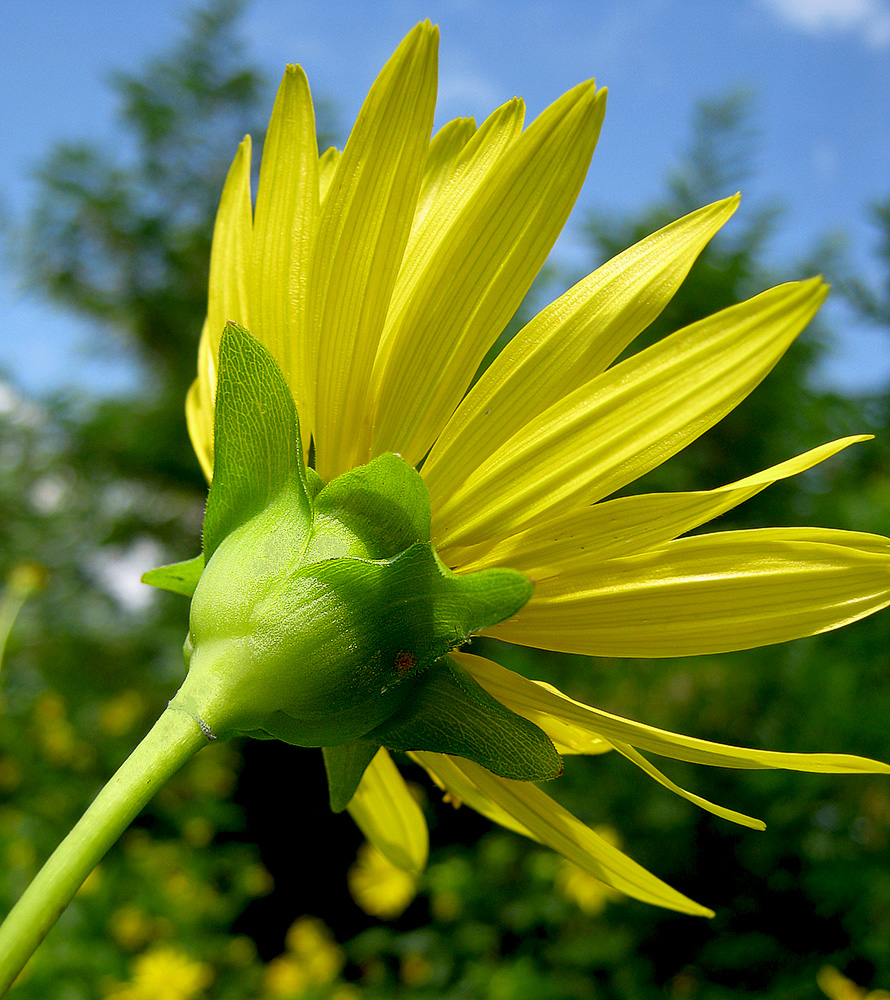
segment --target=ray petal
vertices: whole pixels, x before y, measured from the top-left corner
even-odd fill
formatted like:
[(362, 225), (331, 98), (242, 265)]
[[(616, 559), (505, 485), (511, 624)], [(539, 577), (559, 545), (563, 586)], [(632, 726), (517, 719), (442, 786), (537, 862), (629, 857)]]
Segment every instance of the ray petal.
[(272, 353), (295, 399), (307, 444), (311, 433), (312, 419), (304, 354), (315, 353), (308, 349), (300, 351), (305, 334), (305, 306), (309, 268), (319, 209), (318, 157), (314, 112), (308, 82), (301, 67), (287, 66), (277, 95), (263, 148), (255, 214), (252, 257), (251, 322), (247, 327)]
[(216, 366), (209, 338), (209, 323), (205, 320), (199, 343), (198, 358), (198, 373), (187, 394), (186, 401), (186, 417), (188, 430), (193, 448), (208, 482), (212, 480), (214, 453), (214, 403), (216, 384)]
[(704, 207), (654, 233), (601, 266), (532, 319), (506, 346), (458, 406), (424, 463), (423, 473), (435, 509), (464, 481), (466, 469), (476, 469), (516, 432), (565, 396), (601, 373), (620, 352), (663, 311), (703, 248), (737, 208), (738, 196)]
[(215, 221), (210, 262), (207, 325), (210, 346), (214, 357), (218, 357), (219, 343), (226, 323), (232, 321), (250, 329), (250, 259), (253, 227), (250, 185), (251, 157), (251, 139), (248, 134), (240, 144), (226, 179)]
[(499, 540), (487, 541), (466, 549), (444, 550), (440, 553), (450, 567), (460, 572), (470, 572), (493, 566), (510, 566), (539, 581), (562, 572), (569, 572), (612, 558), (627, 556), (664, 543), (730, 510), (777, 481), (796, 475), (813, 467), (853, 444), (872, 439), (870, 435), (857, 435), (830, 442), (742, 480), (709, 491), (651, 494), (624, 497), (568, 511), (564, 514)]
[(438, 548), (472, 544), (546, 520), (568, 509), (603, 498), (666, 460), (722, 418), (762, 381), (818, 309), (828, 290), (819, 277), (807, 281), (782, 285), (684, 328), (615, 366), (560, 401), (507, 442), (434, 514), (433, 536)]
[[(546, 258), (564, 224), (581, 188), (599, 133), (605, 106), (605, 93), (590, 82), (574, 88), (545, 110), (535, 121), (474, 184), (458, 170), (455, 184), (445, 187), (427, 216), (428, 226), (418, 235), (417, 250), (406, 254), (404, 281), (397, 288), (374, 376), (378, 402), (371, 453), (396, 451), (414, 465), (424, 456), (461, 399), (487, 350), (510, 320)], [(506, 124), (496, 134), (503, 134), (517, 117), (518, 101), (500, 110)], [(485, 151), (483, 140), (490, 130), (485, 123), (464, 149)]]
[(356, 791), (347, 808), (364, 835), (385, 857), (398, 867), (411, 872), (420, 873), (426, 865), (428, 854), (428, 830), (421, 810), (387, 751), (381, 748), (368, 766)]
[(432, 127), (436, 88), (438, 31), (426, 21), (411, 31), (384, 67), (370, 91), (335, 170), (321, 211), (308, 296), (309, 343), (317, 345), (316, 357), (310, 359), (306, 370), (314, 386), (316, 468), (326, 481), (366, 459), (355, 454), (365, 421), (368, 383), (393, 288), (411, 226)]
[(510, 827), (555, 850), (590, 874), (623, 893), (646, 902), (691, 914), (709, 916), (713, 913), (675, 890), (651, 874), (576, 818), (533, 784), (499, 778), (466, 760), (425, 752), (411, 754), (446, 787), (479, 812), (498, 823), (504, 813), (511, 818)]
[(543, 728), (564, 753), (600, 753), (603, 739), (615, 744), (624, 743), (661, 756), (698, 764), (743, 769), (778, 769), (816, 773), (890, 773), (890, 765), (854, 755), (823, 753), (795, 753), (761, 750), (727, 745), (674, 733), (617, 716), (570, 698), (551, 685), (526, 678), (485, 658), (457, 651), (451, 654), (499, 702)]
[(646, 552), (551, 577), (537, 585), (531, 599), (516, 617), (484, 631), (503, 640), (544, 648), (604, 656), (661, 657), (723, 652), (777, 643), (838, 628), (890, 605), (890, 540), (877, 535), (815, 528), (776, 528), (712, 533), (682, 538)]

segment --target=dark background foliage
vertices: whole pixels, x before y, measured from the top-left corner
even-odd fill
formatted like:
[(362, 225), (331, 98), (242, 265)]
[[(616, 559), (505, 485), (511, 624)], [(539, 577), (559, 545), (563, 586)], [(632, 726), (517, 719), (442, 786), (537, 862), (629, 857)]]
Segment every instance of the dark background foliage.
[[(321, 754), (268, 742), (208, 748), (170, 784), (103, 863), (49, 938), (14, 996), (89, 999), (110, 996), (144, 952), (167, 942), (214, 969), (208, 998), (315, 997), (653, 1000), (657, 998), (813, 998), (819, 968), (832, 963), (863, 985), (890, 986), (890, 783), (885, 779), (667, 767), (671, 776), (702, 794), (768, 821), (766, 834), (735, 828), (672, 796), (616, 755), (571, 761), (552, 793), (591, 825), (613, 827), (632, 856), (718, 913), (710, 923), (613, 898), (585, 909), (559, 889), (559, 859), (464, 810), (452, 810), (416, 771), (434, 843), (430, 867), (415, 903), (390, 924), (366, 916), (350, 898), (345, 879), (361, 838), (347, 817), (329, 814)], [(239, 4), (223, 0), (193, 14), (179, 47), (134, 74), (115, 77), (121, 141), (114, 152), (80, 143), (51, 150), (39, 169), (40, 189), (24, 230), (11, 235), (11, 251), (32, 288), (93, 322), (93, 350), (124, 353), (143, 373), (138, 393), (97, 400), (83, 393), (28, 400), (7, 381), (0, 388), (0, 569), (7, 576), (24, 560), (46, 568), (46, 585), (26, 603), (10, 639), (3, 668), (0, 725), (0, 909), (7, 910), (57, 842), (172, 695), (181, 676), (187, 605), (173, 595), (133, 596), (112, 583), (134, 557), (185, 558), (198, 549), (205, 486), (187, 441), (182, 409), (205, 309), (207, 263), (215, 204), (231, 156), (245, 130), (258, 140), (271, 103), (269, 80), (247, 60), (239, 40)], [(478, 643), (493, 658), (609, 710), (700, 737), (792, 751), (834, 750), (888, 758), (890, 615), (885, 614), (832, 634), (765, 650), (687, 660), (594, 660)], [(808, 523), (886, 532), (890, 526), (888, 393), (850, 400), (818, 386), (813, 376), (833, 333), (817, 321), (747, 401), (700, 441), (646, 478), (645, 489), (708, 488), (749, 474), (838, 435), (866, 431), (879, 435), (804, 476), (777, 485), (719, 521), (720, 528)], [(744, 184), (757, 134), (749, 97), (733, 94), (701, 103), (688, 144), (657, 202), (626, 218), (603, 209), (585, 222), (591, 268), (673, 218)], [(647, 338), (653, 339), (775, 283), (806, 273), (795, 261), (778, 274), (764, 264), (781, 212), (773, 205), (747, 206), (707, 250)], [(285, 975), (286, 931), (304, 913), (321, 918), (339, 944), (330, 975), (304, 981)], [(823, 260), (838, 289), (870, 321), (890, 332), (887, 288), (866, 287), (835, 254)], [(890, 265), (890, 202), (872, 207), (878, 260)], [(550, 270), (532, 291), (526, 313), (576, 277)], [(319, 113), (321, 145), (344, 136), (323, 101)]]

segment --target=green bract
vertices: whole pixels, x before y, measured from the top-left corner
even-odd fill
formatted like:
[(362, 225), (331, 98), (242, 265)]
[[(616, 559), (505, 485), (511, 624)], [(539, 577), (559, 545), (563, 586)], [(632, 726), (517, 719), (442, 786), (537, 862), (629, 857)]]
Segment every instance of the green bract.
[(447, 654), (477, 631), (513, 616), (529, 599), (533, 586), (523, 574), (502, 568), (458, 576), (440, 561), (430, 541), (430, 507), (427, 491), (418, 473), (398, 456), (388, 453), (325, 484), (305, 462), (296, 411), (288, 388), (271, 355), (244, 329), (229, 323), (221, 342), (215, 420), (216, 466), (207, 505), (202, 557), (147, 573), (146, 582), (193, 597), (186, 646), (187, 678), (171, 705), (192, 715), (210, 738), (241, 734), (280, 739), (299, 746), (324, 747), (334, 809), (345, 808), (376, 749), (429, 750), (466, 757), (505, 777), (527, 780), (555, 777), (561, 770), (560, 758), (543, 730), (496, 702)]

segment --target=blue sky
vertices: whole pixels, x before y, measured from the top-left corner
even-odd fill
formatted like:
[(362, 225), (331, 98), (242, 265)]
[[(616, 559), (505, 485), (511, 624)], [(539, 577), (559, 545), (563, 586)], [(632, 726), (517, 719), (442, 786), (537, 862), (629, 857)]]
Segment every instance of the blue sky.
[[(244, 29), (251, 54), (276, 78), (286, 62), (302, 62), (315, 92), (335, 99), (344, 127), (351, 122), (374, 75), (407, 29), (427, 16), (441, 25), (439, 122), (468, 113), (480, 118), (517, 93), (528, 101), (530, 117), (578, 81), (593, 76), (610, 90), (606, 121), (584, 192), (556, 252), (567, 263), (578, 259), (577, 231), (586, 209), (633, 211), (656, 197), (686, 141), (695, 101), (740, 87), (753, 89), (760, 133), (755, 178), (745, 187), (742, 211), (767, 197), (787, 207), (773, 260), (787, 277), (819, 236), (840, 229), (850, 237), (852, 258), (862, 273), (878, 277), (871, 254), (876, 234), (866, 221), (865, 204), (890, 193), (890, 0), (576, 0), (516, 3), (503, 0), (400, 0), (388, 3), (299, 0), (254, 0), (245, 14)], [(191, 5), (179, 0), (2, 0), (0, 7), (0, 111), (8, 137), (0, 167), (0, 203), (7, 218), (21, 219), (34, 189), (28, 174), (53, 142), (65, 139), (113, 139), (115, 105), (106, 83), (110, 70), (138, 68), (146, 58), (169, 47), (181, 30), (181, 15)], [(73, 319), (21, 294), (4, 264), (0, 269), (0, 363), (31, 392), (73, 383), (111, 391), (128, 383), (120, 363), (87, 358), (80, 348), (84, 328)], [(831, 318), (844, 335), (829, 376), (843, 388), (871, 388), (890, 378), (890, 345), (883, 336), (855, 324), (836, 304)]]

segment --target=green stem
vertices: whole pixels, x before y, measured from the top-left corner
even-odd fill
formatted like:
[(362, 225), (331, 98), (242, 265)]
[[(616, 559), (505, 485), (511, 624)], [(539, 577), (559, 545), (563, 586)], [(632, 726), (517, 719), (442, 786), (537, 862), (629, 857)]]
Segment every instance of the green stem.
[(142, 741), (105, 786), (77, 824), (49, 859), (0, 927), (0, 997), (4, 996), (25, 964), (64, 910), (86, 878), (155, 793), (195, 753), (208, 741), (195, 719), (181, 711), (168, 708)]

